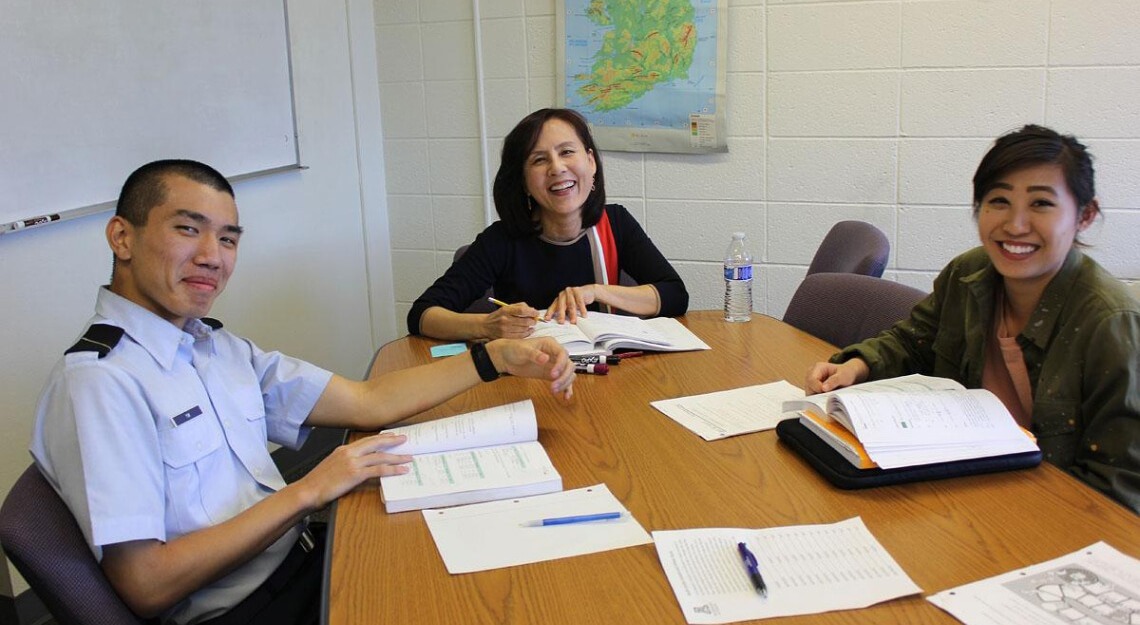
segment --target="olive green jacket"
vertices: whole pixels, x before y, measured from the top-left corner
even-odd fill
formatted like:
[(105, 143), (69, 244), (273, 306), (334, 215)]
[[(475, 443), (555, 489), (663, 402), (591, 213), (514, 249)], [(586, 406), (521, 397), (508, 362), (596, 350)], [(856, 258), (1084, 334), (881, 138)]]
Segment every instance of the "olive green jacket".
[[(1022, 349), (1032, 386), (1034, 402), (1031, 426), (1045, 458), (1140, 514), (1140, 306), (1119, 281), (1074, 247), (1049, 285), (1023, 331), (1015, 338)], [(954, 259), (935, 280), (933, 293), (916, 305), (909, 318), (873, 338), (847, 348), (830, 359), (837, 364), (858, 356), (869, 364), (871, 380), (917, 373), (952, 378), (972, 389), (981, 387), (986, 341), (993, 323), (994, 297), (1001, 279), (982, 248), (975, 248)]]

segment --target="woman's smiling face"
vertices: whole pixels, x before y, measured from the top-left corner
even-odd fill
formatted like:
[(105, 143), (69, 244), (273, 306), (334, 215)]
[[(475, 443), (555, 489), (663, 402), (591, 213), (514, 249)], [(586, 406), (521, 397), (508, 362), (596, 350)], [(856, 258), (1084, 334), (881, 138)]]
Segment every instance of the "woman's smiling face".
[(1096, 213), (1095, 207), (1079, 207), (1073, 194), (1068, 187), (1061, 166), (1053, 164), (1042, 164), (1014, 170), (1000, 179), (982, 196), (977, 219), (980, 239), (994, 266), (1010, 285), (1018, 283), (1042, 290), (1059, 270), (1073, 245), (1077, 234), (1089, 225)]
[(564, 215), (579, 212), (589, 196), (592, 188), (596, 165), (593, 153), (587, 149), (573, 127), (561, 119), (554, 118), (545, 122), (534, 147), (528, 156), (524, 166), (524, 176), (527, 192), (542, 210)]

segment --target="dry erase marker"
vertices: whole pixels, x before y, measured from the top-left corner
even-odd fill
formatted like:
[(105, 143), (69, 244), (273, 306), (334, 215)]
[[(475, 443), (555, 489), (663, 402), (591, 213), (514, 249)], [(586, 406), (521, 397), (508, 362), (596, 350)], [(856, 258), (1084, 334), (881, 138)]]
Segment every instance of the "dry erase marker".
[(58, 214), (50, 214), (16, 221), (11, 223), (12, 230), (18, 230), (45, 224), (56, 221), (59, 221), (62, 217)]
[(644, 355), (644, 352), (640, 351), (632, 351), (628, 352), (621, 353), (616, 355), (618, 359), (623, 359), (639, 357)]
[(525, 527), (537, 527), (573, 524), (611, 520), (615, 520), (626, 516), (621, 512), (608, 512), (602, 513), (547, 518), (525, 522), (520, 525)]
[(607, 375), (610, 366), (604, 363), (590, 364), (583, 364), (575, 363), (575, 372), (580, 373), (600, 375)]
[(570, 355), (570, 359), (577, 364), (587, 365), (588, 364), (597, 364), (616, 365), (621, 363), (621, 359), (615, 356), (597, 355)]

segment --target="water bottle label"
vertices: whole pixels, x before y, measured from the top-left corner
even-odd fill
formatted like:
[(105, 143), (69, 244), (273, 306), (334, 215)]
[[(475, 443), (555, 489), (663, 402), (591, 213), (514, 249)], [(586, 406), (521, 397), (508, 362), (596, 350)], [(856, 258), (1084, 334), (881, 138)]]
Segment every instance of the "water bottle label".
[(739, 267), (724, 267), (724, 276), (726, 280), (751, 280), (752, 276), (752, 266), (750, 265)]

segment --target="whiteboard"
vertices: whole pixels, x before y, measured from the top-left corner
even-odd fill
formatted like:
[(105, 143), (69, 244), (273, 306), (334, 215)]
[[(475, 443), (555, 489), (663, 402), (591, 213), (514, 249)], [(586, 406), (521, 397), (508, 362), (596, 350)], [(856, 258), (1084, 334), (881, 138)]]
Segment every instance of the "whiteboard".
[(285, 0), (114, 0), (102, 3), (77, 0), (0, 0), (0, 225), (35, 216), (68, 211), (114, 201), (126, 176), (140, 165), (161, 158), (190, 158), (208, 163), (230, 178), (299, 164), (291, 81)]

